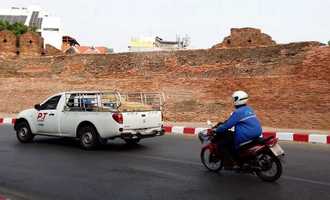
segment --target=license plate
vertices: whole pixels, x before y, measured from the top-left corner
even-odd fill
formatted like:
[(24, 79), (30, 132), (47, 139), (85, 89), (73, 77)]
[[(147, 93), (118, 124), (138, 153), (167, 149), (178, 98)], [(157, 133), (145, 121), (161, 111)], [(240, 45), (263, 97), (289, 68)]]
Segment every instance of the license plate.
[(284, 154), (284, 151), (279, 144), (278, 144), (274, 145), (274, 146), (270, 148), (272, 152), (273, 152), (275, 156), (278, 156)]

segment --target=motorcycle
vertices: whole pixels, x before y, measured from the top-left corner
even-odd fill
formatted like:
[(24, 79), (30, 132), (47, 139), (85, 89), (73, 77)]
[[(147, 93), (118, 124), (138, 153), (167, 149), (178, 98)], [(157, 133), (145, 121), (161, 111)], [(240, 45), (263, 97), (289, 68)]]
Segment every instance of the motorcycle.
[[(272, 136), (266, 138), (258, 138), (241, 144), (237, 152), (236, 161), (239, 167), (234, 169), (233, 168), (225, 169), (226, 170), (234, 170), (241, 173), (249, 173), (257, 175), (261, 180), (268, 182), (273, 182), (280, 178), (283, 169), (282, 164), (284, 155), (284, 151), (278, 143), (278, 139)], [(216, 142), (215, 135), (215, 128), (222, 123), (220, 123), (210, 129), (202, 130), (204, 131), (199, 132), (198, 137), (202, 144), (206, 144), (202, 148), (200, 153), (201, 161), (205, 167), (209, 170), (213, 172), (218, 172), (223, 169), (224, 163), (224, 156), (220, 153), (219, 148)], [(211, 126), (211, 122), (208, 122), (208, 125)]]

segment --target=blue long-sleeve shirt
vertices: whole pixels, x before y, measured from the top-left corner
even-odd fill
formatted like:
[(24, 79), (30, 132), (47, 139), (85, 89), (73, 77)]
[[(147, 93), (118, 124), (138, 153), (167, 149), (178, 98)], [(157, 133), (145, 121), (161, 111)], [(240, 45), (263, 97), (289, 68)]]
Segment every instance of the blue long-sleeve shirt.
[(235, 127), (234, 139), (235, 141), (235, 147), (238, 148), (240, 144), (260, 136), (262, 132), (261, 124), (260, 123), (256, 115), (251, 107), (247, 106), (241, 106), (235, 110), (227, 121), (216, 129), (216, 134), (220, 134), (224, 133), (229, 129), (233, 127)]

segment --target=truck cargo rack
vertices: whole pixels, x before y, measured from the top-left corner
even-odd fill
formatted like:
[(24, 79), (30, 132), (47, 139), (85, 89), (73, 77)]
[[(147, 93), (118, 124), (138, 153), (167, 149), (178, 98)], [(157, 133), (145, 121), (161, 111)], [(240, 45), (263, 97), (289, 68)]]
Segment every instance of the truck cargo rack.
[(102, 91), (84, 91), (82, 92), (69, 92), (65, 93), (65, 106), (64, 111), (90, 111), (97, 112), (122, 111), (126, 112), (133, 111), (141, 111), (162, 110), (163, 106), (165, 102), (165, 98), (163, 93), (146, 93), (142, 92), (134, 93), (125, 93)]

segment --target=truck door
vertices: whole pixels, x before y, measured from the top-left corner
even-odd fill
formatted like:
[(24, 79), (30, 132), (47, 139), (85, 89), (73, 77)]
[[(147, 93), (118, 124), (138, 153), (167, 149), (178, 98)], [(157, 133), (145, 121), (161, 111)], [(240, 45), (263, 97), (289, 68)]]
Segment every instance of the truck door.
[(41, 107), (37, 114), (36, 125), (37, 123), (37, 130), (39, 134), (43, 134), (58, 135), (59, 127), (59, 112), (57, 109), (57, 107), (62, 95), (58, 95), (51, 98), (44, 103), (40, 105)]

